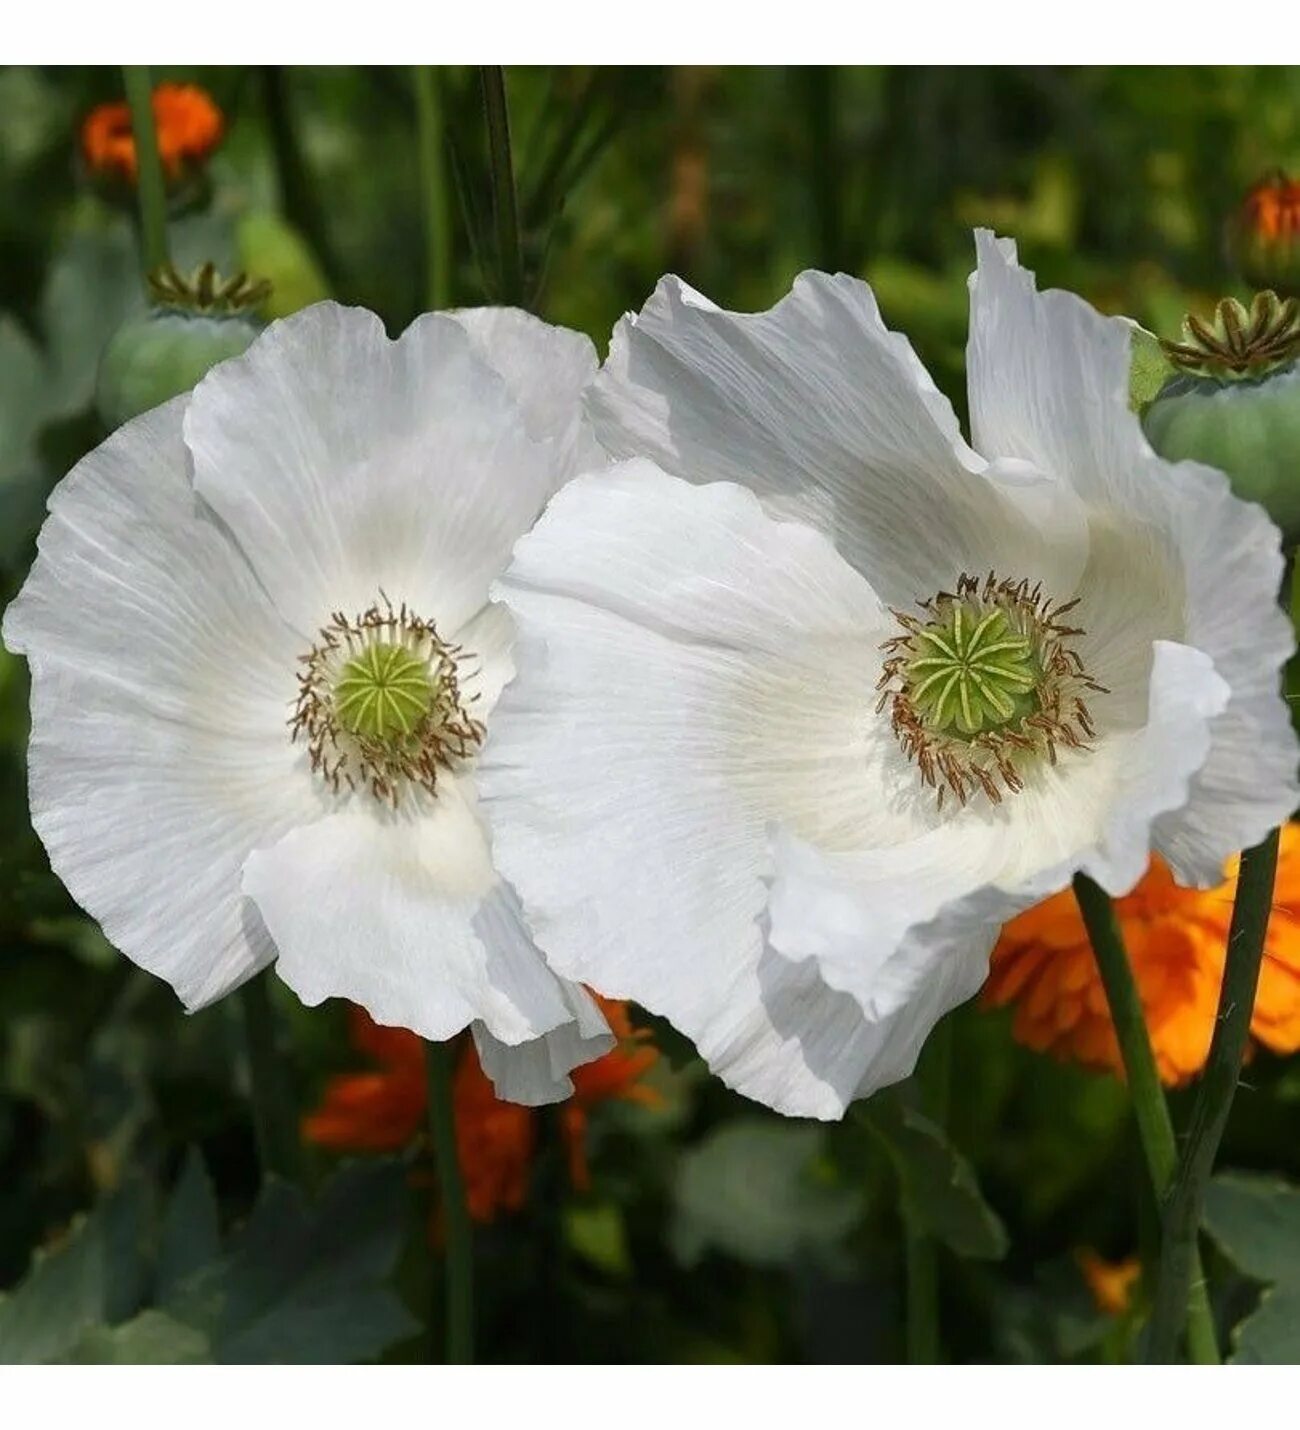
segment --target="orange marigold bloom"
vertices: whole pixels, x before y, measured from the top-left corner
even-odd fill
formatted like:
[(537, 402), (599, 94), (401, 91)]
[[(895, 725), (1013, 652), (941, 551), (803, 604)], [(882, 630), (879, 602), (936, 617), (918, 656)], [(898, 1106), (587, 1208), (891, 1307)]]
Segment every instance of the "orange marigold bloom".
[(378, 1065), (378, 1070), (343, 1074), (330, 1079), (319, 1107), (303, 1119), (302, 1132), (305, 1140), (339, 1152), (363, 1151), (394, 1152), (408, 1145), (424, 1129), (427, 1094), (424, 1047), (420, 1037), (406, 1029), (379, 1026), (361, 1007), (349, 1009), (349, 1032), (352, 1045)]
[(568, 1156), (570, 1178), (576, 1190), (585, 1191), (590, 1187), (590, 1174), (586, 1156), (586, 1136), (589, 1108), (603, 1101), (614, 1100), (636, 1101), (649, 1106), (660, 1105), (662, 1098), (658, 1092), (640, 1081), (659, 1059), (659, 1052), (649, 1044), (652, 1035), (648, 1029), (633, 1028), (626, 1003), (594, 995), (619, 1043), (609, 1053), (573, 1070), (574, 1097), (563, 1107), (562, 1124)]
[[(351, 1009), (350, 1034), (354, 1046), (379, 1065), (378, 1070), (340, 1075), (330, 1079), (320, 1106), (303, 1120), (304, 1139), (336, 1151), (397, 1151), (423, 1134), (427, 1105), (424, 1041), (406, 1029), (378, 1027), (360, 1007)], [(454, 1075), (453, 1094), (458, 1156), (471, 1218), (490, 1222), (500, 1211), (519, 1211), (526, 1198), (536, 1141), (536, 1110), (498, 1099), (470, 1040), (465, 1041)], [(575, 1096), (562, 1108), (561, 1121), (573, 1185), (585, 1191), (590, 1181), (586, 1158), (587, 1117), (590, 1107), (610, 1098), (655, 1103), (659, 1095), (640, 1083), (659, 1053), (645, 1044), (650, 1032), (632, 1026), (626, 1003), (598, 1000), (619, 1042), (610, 1053), (574, 1071)]]
[(1284, 238), (1300, 239), (1300, 181), (1290, 179), (1280, 171), (1275, 171), (1262, 180), (1249, 191), (1243, 204), (1244, 218), (1252, 232), (1261, 238), (1269, 240)]
[(1251, 285), (1263, 289), (1274, 289), (1285, 297), (1300, 292), (1300, 183), (1278, 169), (1266, 176), (1249, 191), (1230, 227), (1230, 236), (1242, 274)]
[[(154, 89), (152, 100), (158, 148), (164, 172), (169, 181), (179, 179), (185, 169), (206, 159), (221, 141), (224, 127), (223, 114), (205, 90), (192, 84), (162, 83)], [(124, 100), (98, 105), (84, 120), (80, 137), (86, 162), (92, 172), (134, 182), (137, 175), (137, 160), (129, 106)]]
[(1109, 1315), (1120, 1315), (1128, 1309), (1141, 1274), (1141, 1264), (1138, 1257), (1132, 1256), (1116, 1262), (1109, 1262), (1091, 1249), (1083, 1248), (1076, 1252), (1076, 1261), (1099, 1310)]
[[(1208, 1054), (1217, 1007), (1236, 880), (1235, 860), (1224, 883), (1208, 891), (1178, 887), (1164, 862), (1156, 856), (1132, 893), (1115, 901), (1162, 1081), (1173, 1086), (1200, 1073)], [(1016, 1005), (1013, 1036), (1029, 1047), (1100, 1070), (1122, 1073), (1122, 1061), (1096, 962), (1072, 893), (1064, 890), (1008, 923), (992, 955), (990, 974), (981, 997), (986, 1006)], [(1274, 902), (1251, 1027), (1254, 1039), (1276, 1053), (1288, 1054), (1300, 1049), (1300, 824), (1283, 827)]]
[(454, 1075), (453, 1098), (457, 1150), (470, 1217), (478, 1222), (490, 1222), (499, 1211), (515, 1212), (522, 1207), (526, 1198), (535, 1142), (535, 1113), (531, 1108), (499, 1099), (481, 1065), (472, 1040), (466, 1040)]

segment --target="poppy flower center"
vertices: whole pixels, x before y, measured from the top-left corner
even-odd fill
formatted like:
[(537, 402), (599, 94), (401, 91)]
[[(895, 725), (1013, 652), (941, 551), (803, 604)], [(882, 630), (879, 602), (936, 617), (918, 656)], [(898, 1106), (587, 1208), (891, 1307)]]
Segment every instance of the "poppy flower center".
[(435, 685), (428, 663), (401, 645), (378, 641), (345, 663), (332, 692), (337, 719), (350, 734), (361, 739), (391, 742), (411, 737), (424, 720), (435, 700)]
[(935, 789), (940, 807), (950, 790), (962, 805), (981, 791), (994, 803), (1023, 788), (1026, 770), (1043, 759), (1056, 765), (1059, 746), (1085, 751), (1095, 731), (1084, 694), (1106, 690), (1089, 675), (1072, 643), (1084, 631), (1061, 620), (1077, 603), (1077, 599), (1059, 605), (1026, 580), (1008, 581), (991, 573), (983, 580), (962, 574), (954, 591), (943, 591), (917, 604), (924, 617), (893, 611), (901, 631), (884, 643), (878, 712), (890, 704), (892, 730), (926, 786)]
[(466, 661), (473, 659), (465, 651), (442, 640), (432, 623), (386, 599), (352, 618), (335, 611), (310, 651), (300, 658), (299, 694), (289, 721), (291, 738), (307, 745), (311, 766), (334, 790), (368, 790), (375, 798), (394, 805), (410, 784), (435, 794), (439, 773), (471, 757), (482, 741), (485, 727), (468, 710), (477, 697), (464, 698), (459, 681)]

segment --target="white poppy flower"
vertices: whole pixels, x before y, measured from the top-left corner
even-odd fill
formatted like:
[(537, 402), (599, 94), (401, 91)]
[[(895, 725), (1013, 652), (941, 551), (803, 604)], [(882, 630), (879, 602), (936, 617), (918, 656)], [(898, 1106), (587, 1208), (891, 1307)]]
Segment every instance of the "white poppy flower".
[(34, 568), (3, 623), (9, 649), (27, 654), (32, 674), (31, 802), (33, 822), (66, 886), (128, 958), (168, 981), (191, 1010), (216, 1000), (270, 962), (307, 1004), (338, 995), (362, 1003), (377, 1020), (443, 1040), (472, 1025), (485, 1067), (504, 1096), (533, 1103), (567, 1095), (569, 1069), (612, 1045), (606, 1024), (588, 994), (551, 974), (528, 937), (512, 894), (497, 877), (476, 804), (474, 761), (499, 691), (512, 674), (510, 616), (487, 597), (513, 546), (561, 482), (599, 456), (578, 400), (597, 365), (588, 340), (513, 311), (424, 316), (393, 343), (373, 313), (323, 303), (269, 328), (243, 356), (215, 367), (193, 392), (126, 424), (71, 471), (52, 496)]
[(1155, 847), (1186, 881), (1213, 883), (1227, 854), (1260, 838), (1294, 807), (1296, 746), (1277, 686), (1293, 638), (1275, 602), (1281, 571), (1278, 534), (1261, 509), (1235, 499), (1218, 471), (1156, 458), (1127, 407), (1130, 329), (1064, 292), (1039, 293), (1009, 244), (980, 235), (968, 354), (974, 451), (904, 338), (885, 329), (869, 287), (851, 278), (808, 273), (769, 313), (727, 314), (671, 278), (621, 327), (587, 404), (606, 449), (638, 459), (564, 489), (520, 546), (498, 592), (519, 622), (518, 676), (503, 698), (479, 777), (498, 856), (554, 969), (673, 1019), (730, 1085), (786, 1113), (836, 1118), (852, 1099), (908, 1074), (934, 1021), (980, 986), (999, 923), (1083, 870), (1116, 895), (1134, 885)]

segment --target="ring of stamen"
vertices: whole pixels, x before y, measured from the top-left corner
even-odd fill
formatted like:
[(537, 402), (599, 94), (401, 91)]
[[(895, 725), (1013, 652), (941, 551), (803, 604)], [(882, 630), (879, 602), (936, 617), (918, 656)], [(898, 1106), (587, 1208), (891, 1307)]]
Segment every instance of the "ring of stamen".
[(935, 790), (939, 807), (950, 790), (962, 806), (981, 791), (994, 804), (1024, 788), (1026, 770), (1042, 759), (1055, 766), (1060, 746), (1085, 751), (1096, 732), (1084, 695), (1106, 690), (1091, 677), (1071, 641), (1085, 632), (1062, 621), (1078, 599), (1057, 606), (1038, 584), (1000, 579), (991, 571), (984, 580), (962, 573), (953, 592), (943, 591), (917, 604), (925, 619), (893, 610), (901, 631), (881, 645), (885, 656), (878, 685), (878, 712), (890, 705), (892, 729), (905, 754), (917, 767), (923, 784)]
[(402, 792), (411, 784), (435, 794), (439, 773), (472, 756), (482, 742), (486, 728), (468, 710), (478, 697), (463, 698), (460, 681), (469, 653), (442, 640), (432, 623), (381, 596), (382, 602), (351, 618), (334, 611), (309, 652), (299, 658), (299, 692), (289, 722), (291, 739), (306, 743), (311, 767), (335, 790), (367, 790), (376, 798), (395, 806)]

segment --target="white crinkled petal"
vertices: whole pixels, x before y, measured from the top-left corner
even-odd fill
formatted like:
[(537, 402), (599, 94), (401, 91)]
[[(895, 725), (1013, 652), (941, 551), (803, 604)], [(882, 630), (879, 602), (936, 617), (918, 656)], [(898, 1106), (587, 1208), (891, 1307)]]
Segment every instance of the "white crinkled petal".
[[(536, 1101), (564, 1097), (562, 1057), (573, 1054), (570, 1066), (605, 1049), (582, 1003), (548, 970), (497, 882), (485, 836), (465, 782), (446, 778), (435, 799), (420, 795), (395, 812), (366, 801), (291, 832), (270, 848), (256, 851), (244, 866), (243, 889), (256, 906), (280, 953), (276, 971), (309, 1007), (331, 997), (345, 997), (363, 1006), (379, 1024), (405, 1027), (439, 1042), (474, 1024), (511, 1049), (559, 1031), (548, 1083), (543, 1084), (534, 1058), (525, 1058), (517, 1071), (503, 1054), (496, 1070)], [(565, 1031), (580, 1018), (585, 1022), (577, 1037)]]
[(125, 425), (77, 466), (54, 492), (30, 578), (4, 618), (8, 648), (25, 653), (31, 665), (33, 726), (29, 757), (32, 818), (56, 873), (128, 958), (168, 981), (191, 1009), (217, 999), (270, 960), (275, 950), (239, 891), (244, 857), (320, 813), (320, 796), (285, 726), (295, 689), (296, 636), (277, 616), (224, 529), (203, 512), (189, 485), (181, 436), (182, 397)]
[(582, 405), (582, 394), (599, 370), (594, 344), (583, 334), (547, 323), (519, 309), (486, 307), (451, 310), (447, 315), (465, 330), (476, 353), (500, 374), (522, 411), (529, 432), (535, 439), (554, 442), (558, 450), (556, 473), (560, 480), (607, 465), (608, 459), (600, 446)]
[[(1234, 498), (1223, 474), (1195, 462), (1167, 463), (1153, 453), (1127, 403), (1131, 336), (1124, 320), (1105, 318), (1072, 293), (1037, 291), (1033, 274), (1017, 265), (1014, 244), (979, 233), (979, 267), (972, 280), (972, 319), (968, 359), (974, 441), (987, 456), (1025, 459), (1075, 492), (1110, 528), (1122, 527), (1150, 547), (1149, 573), (1172, 572), (1180, 621), (1170, 637), (1206, 652), (1232, 692), (1229, 704), (1213, 723), (1210, 753), (1193, 782), (1186, 805), (1159, 819), (1155, 841), (1181, 880), (1208, 886), (1218, 881), (1227, 855), (1256, 841), (1293, 812), (1300, 794), (1296, 784), (1297, 746), (1280, 688), (1280, 671), (1294, 648), (1293, 632), (1276, 602), (1283, 568), (1278, 532), (1261, 507)], [(1140, 557), (1129, 557), (1129, 570), (1143, 564)]]
[[(1127, 712), (1091, 753), (1062, 752), (1059, 766), (995, 809), (983, 803), (940, 813), (874, 705), (883, 613), (870, 588), (815, 530), (770, 519), (751, 495), (727, 483), (695, 488), (636, 461), (566, 487), (520, 547), (498, 593), (516, 615), (518, 680), (504, 692), (478, 775), (501, 869), (518, 890), (539, 943), (558, 972), (661, 1012), (689, 1034), (724, 1080), (784, 1111), (834, 1117), (856, 1088), (880, 1085), (908, 1067), (932, 1022), (976, 986), (993, 932), (943, 919), (962, 901), (992, 888), (1009, 909), (1034, 897), (1047, 870), (1060, 886), (1080, 866), (1118, 893), (1143, 872), (1153, 818), (1185, 800), (1188, 781), (1208, 751), (1207, 725), (1228, 695), (1203, 653), (1157, 640), (1140, 719)], [(937, 921), (936, 945), (923, 928)]]
[(1034, 783), (988, 816), (984, 840), (924, 837), (908, 845), (840, 853), (824, 851), (778, 828), (774, 838), (774, 875), (769, 909), (771, 945), (789, 960), (815, 960), (828, 986), (852, 994), (870, 1018), (888, 1019), (913, 1004), (930, 1008), (939, 949), (930, 946), (928, 929), (946, 942), (959, 925), (963, 905), (976, 910), (985, 899), (1000, 921), (1066, 886), (1075, 872), (1083, 871), (1114, 895), (1126, 893), (1146, 871), (1153, 825), (1160, 816), (1185, 804), (1189, 784), (1209, 753), (1211, 722), (1225, 707), (1229, 690), (1203, 652), (1162, 641), (1156, 648), (1145, 725), (1082, 758), (1068, 775), (1040, 790)]
[(375, 314), (323, 302), (270, 326), (242, 356), (216, 366), (195, 389), (185, 421), (185, 439), (193, 457), (195, 487), (227, 523), (282, 616), (310, 637), (337, 609), (350, 616), (386, 595), (451, 633), (482, 609), (490, 582), (503, 569), (515, 539), (529, 527), (560, 479), (555, 444), (533, 440), (504, 379), (477, 354), (461, 325), (444, 315), (426, 315), (391, 342)]
[[(804, 1067), (797, 1039), (777, 1035), (763, 1006), (759, 921), (765, 900), (766, 816), (753, 792), (778, 777), (799, 806), (819, 765), (834, 783), (850, 785), (830, 818), (846, 821), (872, 809), (853, 749), (795, 743), (803, 732), (790, 719), (788, 671), (781, 655), (803, 637), (824, 657), (829, 673), (802, 713), (816, 716), (818, 695), (842, 672), (865, 700), (872, 676), (856, 656), (868, 650), (880, 608), (868, 588), (816, 531), (768, 521), (753, 496), (736, 487), (691, 488), (640, 462), (594, 478), (579, 478), (557, 497), (498, 592), (517, 618), (519, 679), (503, 694), (476, 772), (499, 866), (518, 891), (534, 934), (557, 972), (665, 1014), (693, 1037), (720, 1076), (791, 1111), (834, 1116), (825, 1084)], [(784, 724), (785, 752), (764, 760), (744, 732)], [(776, 559), (784, 541), (810, 556), (802, 563)], [(745, 668), (754, 649), (765, 659), (756, 682)], [(650, 520), (657, 540), (643, 541)]]
[(865, 1097), (910, 1075), (926, 1038), (944, 1014), (972, 997), (987, 976), (988, 956), (1001, 924), (983, 915), (984, 903), (1012, 906), (1012, 901), (1001, 895), (995, 899), (958, 901), (953, 910), (908, 938), (896, 961), (913, 969), (914, 994), (891, 1011), (879, 1014), (865, 1011), (857, 999), (828, 985), (816, 960), (791, 961), (769, 944), (760, 965), (763, 1007), (778, 1038), (797, 1041), (803, 1065), (830, 1091), (821, 1109), (809, 1115), (840, 1117), (853, 1100)]
[[(697, 483), (725, 480), (749, 486), (775, 514), (791, 514), (832, 534), (840, 550), (888, 603), (904, 605), (951, 585), (962, 571), (1013, 570), (1034, 580), (1048, 570), (1027, 568), (1023, 553), (1045, 545), (1040, 501), (1033, 513), (962, 441), (955, 417), (903, 337), (886, 329), (869, 286), (848, 276), (804, 273), (787, 296), (766, 313), (735, 314), (712, 307), (674, 278), (665, 278), (640, 313), (618, 324), (604, 369), (586, 397), (599, 439), (614, 456), (648, 456), (670, 473)], [(1079, 549), (1069, 509), (1053, 515), (1064, 548)], [(1056, 553), (1049, 565), (1072, 581), (1068, 557)]]

